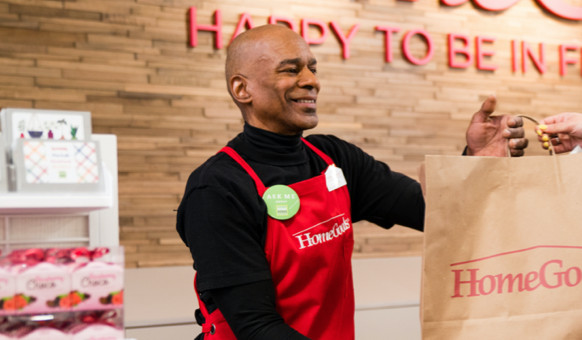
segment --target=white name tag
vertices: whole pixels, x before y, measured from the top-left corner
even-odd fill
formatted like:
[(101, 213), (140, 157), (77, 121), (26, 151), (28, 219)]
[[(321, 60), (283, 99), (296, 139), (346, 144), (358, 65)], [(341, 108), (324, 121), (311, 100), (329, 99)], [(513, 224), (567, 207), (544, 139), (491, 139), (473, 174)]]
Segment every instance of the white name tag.
[(325, 173), (327, 187), (330, 192), (343, 186), (347, 184), (342, 170), (334, 165), (330, 165)]

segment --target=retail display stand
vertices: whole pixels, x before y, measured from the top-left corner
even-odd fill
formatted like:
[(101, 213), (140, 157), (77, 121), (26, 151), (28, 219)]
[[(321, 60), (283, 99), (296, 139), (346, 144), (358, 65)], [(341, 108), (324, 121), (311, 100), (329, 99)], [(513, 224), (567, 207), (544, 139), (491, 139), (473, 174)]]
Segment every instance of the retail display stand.
[(117, 188), (117, 143), (115, 135), (92, 135), (90, 112), (6, 108), (0, 111), (2, 130), (0, 149), (7, 157), (0, 157), (0, 250), (5, 252), (14, 249), (36, 247), (118, 246), (119, 242), (119, 232)]

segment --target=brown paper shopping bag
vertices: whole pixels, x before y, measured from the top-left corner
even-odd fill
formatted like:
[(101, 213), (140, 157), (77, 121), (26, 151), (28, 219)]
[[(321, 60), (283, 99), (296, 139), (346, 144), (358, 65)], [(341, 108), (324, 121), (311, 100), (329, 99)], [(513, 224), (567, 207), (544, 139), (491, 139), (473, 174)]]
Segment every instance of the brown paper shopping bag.
[(427, 212), (426, 217), (421, 314), (423, 339), (465, 340), (478, 339), (528, 339), (582, 339), (582, 154), (576, 155), (510, 158), (427, 156), (426, 167)]

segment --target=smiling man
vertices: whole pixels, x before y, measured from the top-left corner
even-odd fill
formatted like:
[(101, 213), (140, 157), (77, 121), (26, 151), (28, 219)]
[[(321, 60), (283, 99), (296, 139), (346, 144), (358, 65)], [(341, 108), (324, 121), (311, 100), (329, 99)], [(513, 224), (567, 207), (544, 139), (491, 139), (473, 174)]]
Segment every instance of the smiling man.
[[(419, 183), (389, 168), (355, 146), (333, 136), (313, 135), (302, 139), (302, 132), (317, 126), (317, 96), (321, 86), (316, 75), (316, 61), (305, 41), (296, 33), (282, 26), (268, 25), (252, 29), (238, 36), (229, 47), (226, 65), (226, 78), (229, 92), (241, 111), (245, 121), (244, 131), (190, 175), (178, 214), (177, 229), (193, 256), (197, 277), (195, 281), (200, 305), (195, 315), (204, 332), (196, 339), (281, 339), (354, 340), (354, 299), (352, 282), (351, 259), (354, 241), (352, 222), (367, 220), (387, 229), (397, 224), (423, 231), (425, 205)], [(475, 115), (467, 131), (467, 155), (505, 156), (508, 138), (512, 155), (521, 156), (526, 145), (521, 119), (508, 116), (491, 117), (496, 100), (491, 97)]]

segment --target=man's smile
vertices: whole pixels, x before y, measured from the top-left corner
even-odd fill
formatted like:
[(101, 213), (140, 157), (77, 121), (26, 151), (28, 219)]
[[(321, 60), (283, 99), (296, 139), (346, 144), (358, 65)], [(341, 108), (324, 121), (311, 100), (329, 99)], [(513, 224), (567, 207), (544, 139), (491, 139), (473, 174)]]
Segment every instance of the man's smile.
[(306, 96), (304, 97), (296, 98), (292, 98), (291, 101), (292, 101), (301, 107), (303, 107), (309, 109), (316, 109), (317, 97), (313, 96)]

